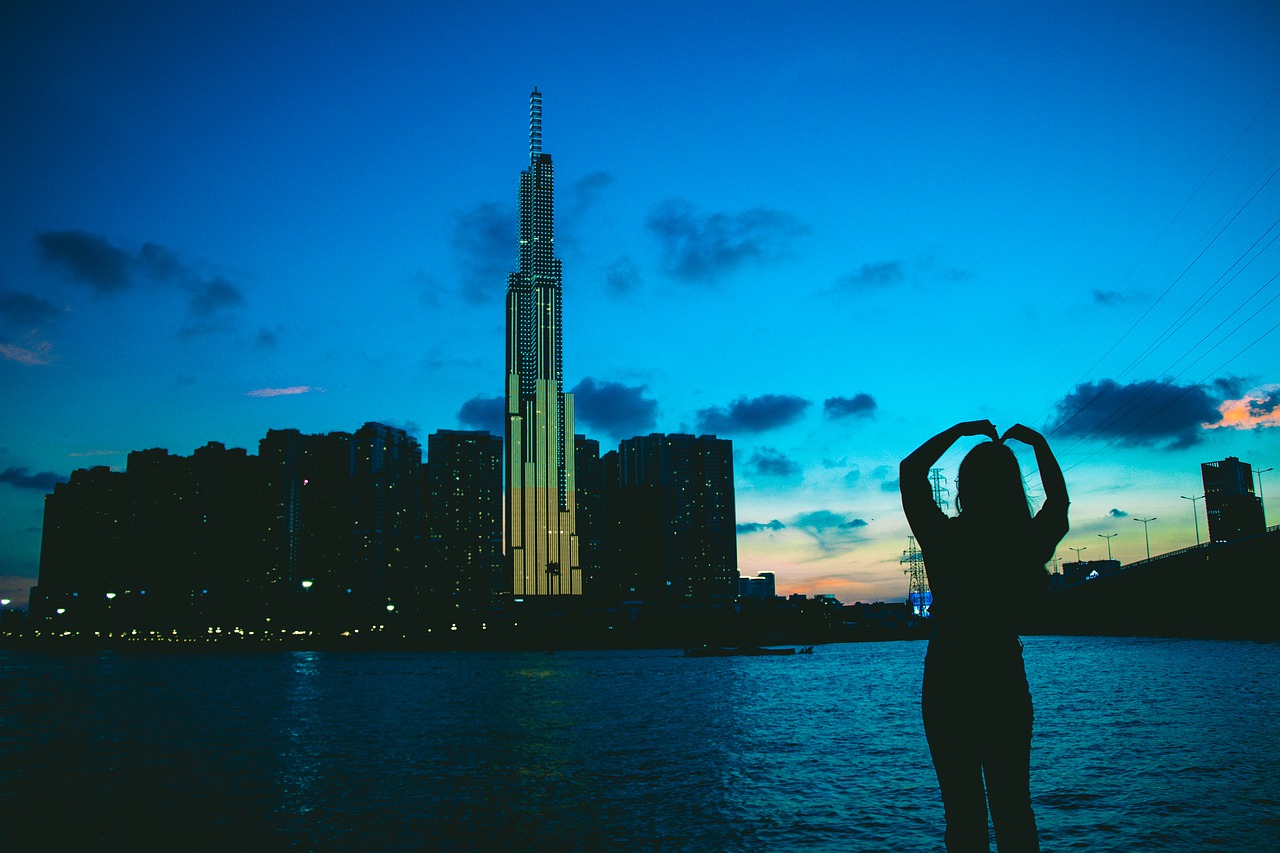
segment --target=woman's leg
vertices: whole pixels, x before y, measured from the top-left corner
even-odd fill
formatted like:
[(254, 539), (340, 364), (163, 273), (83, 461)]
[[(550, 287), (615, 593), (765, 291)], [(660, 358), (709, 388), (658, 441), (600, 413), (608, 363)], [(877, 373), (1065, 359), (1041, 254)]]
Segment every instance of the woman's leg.
[(984, 787), (976, 717), (969, 705), (976, 698), (972, 689), (966, 690), (962, 680), (927, 659), (922, 697), (924, 726), (940, 787), (946, 821), (945, 843), (948, 853), (968, 853), (972, 851), (989, 851), (987, 811), (987, 799)]
[(1029, 780), (1029, 760), (1033, 719), (1032, 703), (1019, 655), (1017, 675), (1012, 674), (1002, 695), (995, 697), (987, 735), (984, 739), (983, 767), (992, 820), (1000, 853), (1039, 853), (1037, 828), (1031, 802)]

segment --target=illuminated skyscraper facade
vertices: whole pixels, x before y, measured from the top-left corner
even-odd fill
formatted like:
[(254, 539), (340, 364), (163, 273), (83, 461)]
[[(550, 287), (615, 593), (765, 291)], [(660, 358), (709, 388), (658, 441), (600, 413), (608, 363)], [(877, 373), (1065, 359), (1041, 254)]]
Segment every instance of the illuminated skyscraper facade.
[(561, 261), (554, 256), (553, 171), (551, 156), (542, 151), (542, 98), (536, 87), (530, 97), (530, 166), (521, 174), (519, 196), (519, 269), (508, 276), (506, 306), (506, 555), (511, 568), (512, 592), (515, 596), (581, 595), (582, 583), (576, 531), (573, 396), (563, 392)]

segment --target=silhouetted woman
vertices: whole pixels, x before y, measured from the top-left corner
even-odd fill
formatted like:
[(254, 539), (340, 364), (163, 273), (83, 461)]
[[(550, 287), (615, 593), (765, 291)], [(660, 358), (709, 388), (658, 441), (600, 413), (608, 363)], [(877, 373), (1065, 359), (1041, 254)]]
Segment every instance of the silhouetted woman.
[[(1028, 608), (1030, 597), (1044, 590), (1047, 580), (1045, 566), (1068, 529), (1068, 496), (1062, 473), (1043, 435), (1019, 423), (1000, 436), (990, 420), (960, 423), (928, 440), (900, 464), (900, 487), (904, 511), (921, 550), (934, 600), (930, 609), (933, 627), (926, 658), (922, 700), (924, 725), (939, 782), (946, 818), (947, 851), (988, 851), (987, 803), (1001, 853), (1040, 850), (1029, 790), (1029, 757), (1033, 712), (1016, 625), (1019, 612)], [(968, 436), (986, 436), (992, 440), (978, 444), (963, 458), (956, 481), (958, 517), (948, 517), (935, 502), (929, 477), (931, 467), (958, 439)], [(1005, 442), (1012, 439), (1033, 447), (1046, 501), (1032, 516), (1017, 459)]]

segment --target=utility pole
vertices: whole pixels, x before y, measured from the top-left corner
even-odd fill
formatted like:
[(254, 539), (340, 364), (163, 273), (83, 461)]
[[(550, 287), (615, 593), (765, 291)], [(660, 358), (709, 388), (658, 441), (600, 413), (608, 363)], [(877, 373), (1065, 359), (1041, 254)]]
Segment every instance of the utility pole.
[(949, 495), (949, 489), (942, 485), (947, 480), (942, 474), (942, 468), (932, 468), (929, 477), (932, 485), (934, 501), (945, 513), (949, 508), (949, 500), (943, 495)]
[(1081, 553), (1083, 550), (1087, 550), (1087, 546), (1079, 547), (1068, 546), (1070, 551), (1071, 550), (1075, 551), (1077, 556), (1077, 563), (1082, 566), (1083, 565), (1083, 561), (1081, 557)]
[(1263, 514), (1264, 530), (1266, 527), (1266, 516), (1265, 501), (1263, 497), (1262, 482), (1261, 474), (1273, 471), (1274, 467), (1269, 467), (1265, 469), (1256, 469), (1252, 472), (1257, 479), (1258, 485), (1258, 495)]
[(908, 535), (909, 547), (903, 554), (901, 562), (907, 562), (907, 567), (904, 571), (909, 580), (908, 603), (914, 613), (921, 617), (927, 617), (926, 596), (929, 592), (927, 576), (921, 552), (917, 546), (914, 536)]
[[(1202, 494), (1202, 495), (1194, 497), (1186, 496), (1179, 496), (1183, 499), (1186, 499), (1192, 501), (1193, 509), (1193, 521), (1195, 522), (1196, 538), (1196, 545), (1200, 546), (1200, 539), (1198, 529), (1198, 515), (1196, 511), (1196, 502), (1206, 496)], [(1264, 514), (1264, 527), (1265, 525), (1265, 512)]]
[(1155, 517), (1148, 518), (1134, 518), (1133, 521), (1144, 523), (1144, 536), (1146, 543), (1147, 559), (1151, 559), (1148, 528), (1149, 523), (1157, 519)]
[(1120, 534), (1116, 533), (1111, 533), (1109, 534), (1097, 534), (1099, 537), (1107, 540), (1108, 554), (1108, 561), (1112, 561), (1112, 554), (1110, 540)]

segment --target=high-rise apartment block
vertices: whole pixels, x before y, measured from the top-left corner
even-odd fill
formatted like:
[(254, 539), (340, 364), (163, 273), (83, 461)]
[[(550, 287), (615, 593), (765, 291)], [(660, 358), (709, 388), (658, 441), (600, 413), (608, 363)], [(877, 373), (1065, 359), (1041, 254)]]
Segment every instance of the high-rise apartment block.
[(452, 615), (482, 611), (505, 585), (502, 545), (502, 439), (487, 432), (440, 430), (429, 436), (425, 493), (427, 512), (427, 575), (429, 579), (429, 606), (436, 612)]
[(739, 577), (738, 594), (740, 598), (753, 598), (767, 601), (776, 598), (776, 575), (772, 572), (761, 572), (757, 577)]
[(554, 254), (553, 169), (550, 155), (542, 152), (542, 97), (535, 87), (530, 100), (530, 166), (521, 173), (519, 196), (519, 269), (508, 276), (506, 303), (506, 550), (511, 569), (511, 590), (515, 596), (577, 595), (583, 592), (577, 539), (573, 396), (563, 392), (561, 262)]
[(360, 580), (366, 600), (376, 607), (404, 608), (409, 602), (418, 602), (423, 585), (421, 539), (423, 514), (421, 448), (417, 440), (402, 429), (378, 423), (366, 423), (352, 436), (353, 455), (354, 573)]
[(622, 597), (650, 600), (700, 600), (737, 595), (738, 581), (732, 447), (730, 440), (707, 436), (653, 434), (623, 440), (615, 458), (605, 461), (606, 473), (616, 466), (616, 487), (606, 489), (609, 525), (611, 573)]
[(182, 628), (241, 618), (247, 612), (260, 610), (269, 556), (265, 546), (265, 495), (260, 459), (212, 441), (189, 457), (175, 456), (160, 448), (130, 453), (124, 473), (101, 467), (78, 471), (46, 497), (39, 586), (32, 590), (32, 614), (58, 615), (61, 626), (83, 625)]
[(576, 525), (583, 582), (583, 590), (597, 598), (608, 592), (603, 580), (607, 526), (607, 506), (605, 502), (605, 474), (598, 441), (579, 435), (574, 435), (576, 491)]
[(1263, 533), (1266, 529), (1261, 498), (1254, 491), (1252, 467), (1235, 457), (1229, 457), (1224, 460), (1205, 463), (1201, 465), (1210, 540), (1225, 541)]

